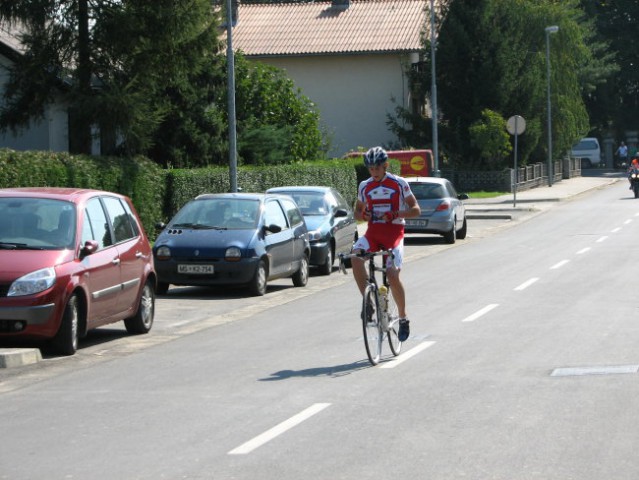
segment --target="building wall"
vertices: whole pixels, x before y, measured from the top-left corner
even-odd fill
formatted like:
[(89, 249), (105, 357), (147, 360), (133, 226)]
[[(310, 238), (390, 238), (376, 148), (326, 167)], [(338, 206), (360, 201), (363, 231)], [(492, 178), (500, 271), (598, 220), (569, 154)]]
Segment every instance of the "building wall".
[(288, 75), (309, 99), (315, 103), (321, 115), (321, 122), (328, 132), (332, 147), (328, 155), (332, 157), (340, 157), (345, 153), (360, 147), (367, 148), (377, 145), (391, 146), (398, 139), (386, 126), (388, 114), (394, 114), (398, 102), (404, 107), (410, 105), (404, 64), (408, 61), (408, 56), (381, 55), (358, 55), (261, 58), (260, 61), (284, 69)]

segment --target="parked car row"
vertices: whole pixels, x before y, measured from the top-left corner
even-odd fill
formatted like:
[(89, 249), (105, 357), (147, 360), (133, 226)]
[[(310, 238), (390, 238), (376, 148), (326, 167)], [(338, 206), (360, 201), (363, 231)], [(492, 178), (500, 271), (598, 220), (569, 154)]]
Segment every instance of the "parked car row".
[[(45, 340), (58, 354), (73, 355), (82, 337), (93, 328), (123, 320), (128, 333), (143, 334), (150, 331), (154, 322), (155, 294), (166, 294), (171, 285), (216, 286), (246, 286), (252, 295), (264, 295), (270, 280), (290, 277), (295, 287), (307, 285), (310, 266), (323, 275), (331, 274), (337, 255), (349, 252), (358, 235), (353, 209), (333, 187), (274, 187), (263, 194), (248, 193), (203, 194), (185, 204), (167, 224), (158, 224), (159, 233), (152, 248), (130, 199), (118, 194), (96, 190), (65, 188), (20, 188), (0, 190), (0, 264), (0, 339), (25, 339)], [(422, 216), (407, 221), (406, 233), (441, 233), (449, 244), (466, 236), (467, 226), (463, 202), (467, 195), (458, 195), (450, 182), (440, 178), (417, 177), (408, 179), (422, 210)]]

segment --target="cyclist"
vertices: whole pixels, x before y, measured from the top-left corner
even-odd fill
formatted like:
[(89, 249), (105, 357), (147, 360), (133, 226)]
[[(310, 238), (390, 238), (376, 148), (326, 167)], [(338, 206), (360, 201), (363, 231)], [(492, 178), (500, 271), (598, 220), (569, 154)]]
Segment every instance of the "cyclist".
[[(395, 260), (387, 259), (387, 276), (392, 293), (398, 308), (400, 318), (398, 335), (399, 341), (404, 341), (409, 337), (410, 329), (405, 306), (405, 291), (400, 278), (403, 257), (404, 219), (419, 216), (421, 211), (416, 199), (406, 181), (402, 178), (387, 172), (388, 164), (388, 155), (382, 147), (373, 147), (364, 154), (364, 162), (372, 176), (359, 184), (355, 213), (355, 219), (368, 221), (367, 232), (353, 245), (353, 253), (374, 252), (383, 249), (392, 249)], [(353, 274), (360, 292), (364, 293), (367, 279), (365, 263), (365, 259), (354, 256), (351, 260)]]

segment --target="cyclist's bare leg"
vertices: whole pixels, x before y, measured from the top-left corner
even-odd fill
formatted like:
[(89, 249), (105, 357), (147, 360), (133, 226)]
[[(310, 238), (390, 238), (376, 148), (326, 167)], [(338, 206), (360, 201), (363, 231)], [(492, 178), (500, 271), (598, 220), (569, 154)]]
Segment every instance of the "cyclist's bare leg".
[[(366, 285), (367, 280), (366, 265), (365, 267), (366, 259), (359, 257), (351, 257), (351, 265), (353, 274), (357, 285), (361, 293), (363, 296)], [(360, 250), (354, 250), (353, 253), (360, 253)]]
[(398, 313), (400, 318), (406, 318), (405, 301), (405, 290), (400, 278), (400, 270), (394, 266), (387, 269), (387, 278), (395, 301), (398, 309)]

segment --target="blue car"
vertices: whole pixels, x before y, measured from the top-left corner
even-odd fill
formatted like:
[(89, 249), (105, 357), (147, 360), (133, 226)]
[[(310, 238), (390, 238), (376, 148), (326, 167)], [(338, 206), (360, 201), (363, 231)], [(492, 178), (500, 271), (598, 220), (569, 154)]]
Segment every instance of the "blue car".
[(290, 197), (270, 194), (228, 193), (200, 195), (185, 205), (167, 225), (158, 225), (163, 229), (155, 241), (153, 252), (158, 280), (156, 293), (166, 294), (170, 284), (196, 286), (246, 286), (253, 295), (265, 295), (268, 281), (279, 278), (291, 277), (295, 287), (304, 287), (308, 281), (310, 250), (307, 228), (300, 210)]
[(357, 228), (357, 223), (352, 209), (336, 189), (324, 186), (284, 186), (269, 189), (266, 193), (276, 193), (288, 195), (294, 199), (303, 214), (309, 232), (310, 246), (311, 250), (310, 265), (317, 268), (320, 275), (329, 275), (332, 271), (332, 267), (337, 256), (342, 253), (350, 253), (353, 243), (358, 239)]

